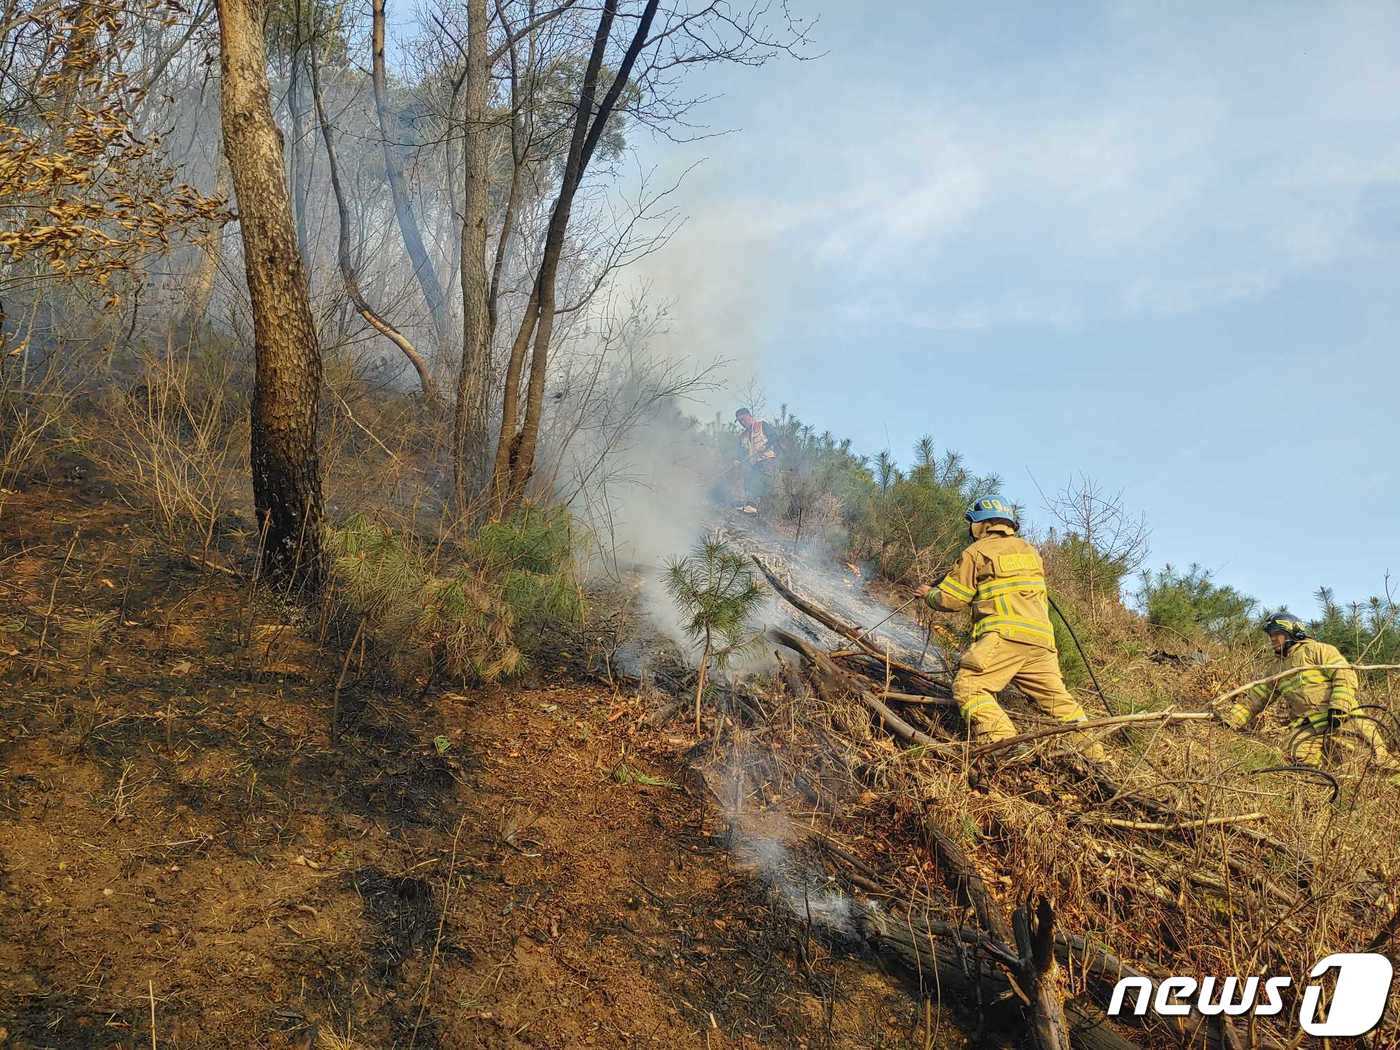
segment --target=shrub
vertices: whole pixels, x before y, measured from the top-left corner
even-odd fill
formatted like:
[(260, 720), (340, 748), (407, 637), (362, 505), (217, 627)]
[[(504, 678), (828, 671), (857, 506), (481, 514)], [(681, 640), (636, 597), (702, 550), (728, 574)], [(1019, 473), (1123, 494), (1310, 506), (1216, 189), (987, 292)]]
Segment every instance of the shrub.
[(58, 371), (50, 366), (35, 378), (23, 376), (17, 367), (6, 368), (6, 362), (0, 357), (0, 505), (5, 491), (22, 477), (42, 469), (69, 437), (64, 417), (70, 408), (71, 394), (59, 381)]
[(1196, 641), (1206, 637), (1227, 643), (1242, 639), (1252, 630), (1256, 601), (1230, 586), (1215, 584), (1211, 572), (1194, 563), (1183, 573), (1169, 564), (1158, 572), (1146, 571), (1141, 574), (1141, 584), (1136, 596), (1140, 608), (1150, 623), (1166, 628), (1189, 640)]
[(526, 506), (504, 521), (484, 524), (470, 546), (475, 560), (497, 581), (519, 629), (525, 631), (531, 640), (537, 639), (540, 632), (554, 623), (576, 623), (583, 615), (582, 591), (574, 571), (574, 540), (572, 519), (565, 508)]
[(1363, 655), (1369, 663), (1400, 663), (1400, 627), (1397, 623), (1397, 609), (1389, 595), (1385, 598), (1374, 596), (1363, 602), (1337, 603), (1332, 590), (1324, 587), (1315, 592), (1322, 614), (1309, 625), (1313, 636), (1335, 645), (1350, 658), (1359, 661)]
[(1066, 686), (1071, 689), (1080, 688), (1091, 683), (1085, 663), (1069, 631), (1060, 615), (1052, 611), (1050, 616), (1059, 657), (1059, 663)]
[(574, 574), (570, 518), (562, 509), (525, 508), (506, 521), (485, 525), (468, 545), (462, 562), (443, 572), (430, 552), (417, 547), (410, 536), (357, 515), (329, 533), (333, 582), (343, 601), (401, 669), (426, 663), (472, 682), (493, 681), (513, 675), (525, 667), (527, 651), (550, 622), (578, 620), (583, 610)]
[(150, 510), (156, 528), (175, 544), (198, 543), (207, 552), (220, 521), (242, 499), (248, 448), (248, 389), (238, 382), (234, 363), (209, 348), (169, 353), (149, 353), (142, 359), (139, 380), (125, 388), (111, 387), (102, 392), (93, 412), (82, 416), (75, 423), (86, 452), (108, 472), (129, 504)]

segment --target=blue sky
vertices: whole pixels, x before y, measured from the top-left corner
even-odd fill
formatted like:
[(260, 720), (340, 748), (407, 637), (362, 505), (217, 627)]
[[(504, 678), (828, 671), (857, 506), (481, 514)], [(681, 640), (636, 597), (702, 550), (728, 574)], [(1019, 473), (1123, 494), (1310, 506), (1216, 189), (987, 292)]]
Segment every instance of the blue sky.
[(734, 386), (753, 371), (767, 399), (871, 452), (887, 446), (903, 457), (923, 432), (1005, 479), (1005, 492), (1046, 522), (1032, 477), (1051, 493), (1081, 471), (1116, 491), (1152, 525), (1152, 564), (1199, 562), (1260, 600), (1312, 613), (1312, 591), (1324, 582), (1348, 599), (1380, 591), (1387, 569), (1400, 573), (1400, 487), (1397, 483), (1400, 295), (1400, 7), (1392, 4), (1041, 4), (793, 3), (795, 12), (820, 14), (817, 61), (709, 71), (698, 86), (724, 94), (703, 111), (707, 124), (734, 133), (692, 144), (640, 143), (642, 162), (672, 173), (702, 159), (677, 196), (688, 223), (639, 276), (675, 300), (671, 342), (681, 352), (735, 359)]

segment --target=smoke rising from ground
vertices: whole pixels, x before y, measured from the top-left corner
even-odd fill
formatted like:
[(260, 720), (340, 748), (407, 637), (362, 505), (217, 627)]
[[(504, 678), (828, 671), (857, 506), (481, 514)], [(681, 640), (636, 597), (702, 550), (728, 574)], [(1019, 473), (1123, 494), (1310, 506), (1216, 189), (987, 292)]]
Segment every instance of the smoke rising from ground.
[[(716, 531), (723, 533), (739, 496), (734, 459), (738, 447), (728, 448), (729, 435), (721, 435), (717, 442), (670, 401), (655, 407), (633, 428), (623, 446), (611, 452), (596, 491), (584, 503), (585, 513), (599, 541), (593, 573), (631, 577), (637, 588), (639, 610), (647, 628), (689, 654), (696, 644), (685, 631), (683, 614), (667, 591), (663, 577), (669, 562), (687, 556), (701, 539)], [(747, 674), (772, 664), (771, 654), (757, 646), (754, 651), (736, 655), (730, 670)], [(752, 619), (755, 633), (776, 620), (777, 610), (771, 595)]]
[[(844, 560), (840, 534), (828, 537), (821, 526), (810, 522), (802, 533), (776, 527), (762, 516), (739, 513), (737, 506), (744, 502), (738, 438), (723, 416), (705, 428), (679, 408), (674, 398), (656, 402), (627, 433), (625, 440), (610, 449), (590, 491), (573, 508), (590, 523), (598, 542), (593, 571), (616, 580), (627, 577), (636, 585), (640, 612), (647, 628), (689, 653), (696, 647), (684, 628), (683, 614), (667, 591), (663, 578), (668, 562), (686, 556), (703, 537), (716, 532), (742, 552), (758, 556), (793, 587), (851, 625), (863, 628), (879, 627), (870, 638), (877, 646), (889, 642), (893, 653), (914, 663), (924, 659), (937, 666), (939, 654), (928, 645), (929, 637), (909, 612), (891, 616), (893, 607), (866, 587), (871, 572)], [(807, 632), (813, 641), (835, 642), (773, 592), (751, 619), (756, 632), (774, 624)], [(734, 658), (730, 673), (742, 675), (773, 667), (772, 647), (761, 643)], [(764, 516), (783, 502), (786, 481), (781, 475)]]
[(790, 912), (792, 919), (850, 939), (859, 936), (859, 908), (869, 909), (872, 905), (858, 905), (829, 878), (796, 856), (783, 839), (792, 827), (781, 809), (756, 810), (743, 803), (763, 779), (754, 773), (761, 758), (743, 742), (732, 745), (724, 763), (706, 776), (715, 797), (722, 800), (730, 828), (730, 847), (738, 864), (751, 869)]

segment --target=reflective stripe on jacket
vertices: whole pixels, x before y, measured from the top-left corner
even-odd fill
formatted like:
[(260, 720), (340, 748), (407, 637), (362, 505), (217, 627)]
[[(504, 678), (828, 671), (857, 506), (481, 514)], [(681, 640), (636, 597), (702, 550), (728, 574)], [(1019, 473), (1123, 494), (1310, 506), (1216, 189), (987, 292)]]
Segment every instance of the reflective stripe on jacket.
[(1282, 659), (1280, 670), (1298, 668), (1295, 674), (1254, 686), (1246, 696), (1244, 706), (1252, 719), (1277, 699), (1286, 701), (1288, 717), (1297, 718), (1309, 712), (1331, 708), (1345, 712), (1353, 711), (1357, 705), (1358, 676), (1336, 646), (1314, 639), (1306, 639), (1293, 645)]
[(955, 566), (928, 595), (927, 602), (934, 608), (953, 612), (971, 606), (974, 616), (973, 639), (992, 632), (1010, 640), (1031, 644), (1055, 652), (1054, 631), (1049, 619), (1046, 583), (1042, 558), (1032, 545), (1017, 536), (1011, 525), (994, 521), (972, 525), (974, 540), (963, 552)]

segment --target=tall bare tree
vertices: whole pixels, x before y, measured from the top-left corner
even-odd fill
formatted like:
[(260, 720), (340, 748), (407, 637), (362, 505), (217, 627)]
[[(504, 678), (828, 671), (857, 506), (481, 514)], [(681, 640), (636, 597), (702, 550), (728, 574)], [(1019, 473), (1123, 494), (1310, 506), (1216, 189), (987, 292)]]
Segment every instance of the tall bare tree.
[(1150, 533), (1144, 515), (1133, 516), (1125, 507), (1122, 492), (1111, 493), (1096, 481), (1081, 474), (1077, 480), (1069, 482), (1055, 497), (1047, 500), (1047, 507), (1066, 532), (1061, 544), (1070, 554), (1071, 571), (1087, 596), (1091, 619), (1097, 620), (1104, 598), (1118, 600), (1121, 581), (1139, 569), (1148, 556)]
[[(685, 127), (685, 113), (701, 100), (680, 93), (678, 87), (685, 70), (714, 61), (758, 66), (778, 52), (794, 54), (805, 39), (803, 27), (785, 16), (787, 30), (774, 37), (763, 26), (771, 6), (762, 0), (749, 7), (684, 0), (631, 0), (624, 9), (618, 0), (604, 0), (588, 58), (567, 125), (569, 141), (542, 245), (534, 264), (530, 294), (512, 340), (501, 391), (501, 416), (490, 485), (492, 514), (508, 514), (521, 502), (536, 465), (556, 321), (577, 309), (601, 288), (611, 270), (652, 250), (665, 236), (629, 246), (631, 222), (600, 263), (592, 260), (593, 281), (585, 279), (583, 300), (559, 305), (561, 263), (571, 234), (570, 225), (579, 191), (598, 146), (614, 134), (614, 117), (624, 113), (634, 125)], [(575, 258), (590, 251), (574, 243), (568, 253)], [(616, 54), (616, 66), (604, 61)]]
[(425, 246), (420, 226), (404, 178), (402, 156), (391, 136), (385, 56), (386, 0), (373, 0), (371, 44), (372, 56), (372, 86), (385, 163), (385, 170), (397, 223), (417, 281), (429, 311), (439, 355), (450, 346), (449, 327), (449, 310), (444, 290), (435, 265)]
[[(543, 407), (549, 350), (556, 314), (556, 285), (561, 255), (575, 197), (589, 163), (648, 36), (660, 0), (648, 0), (640, 13), (624, 55), (602, 99), (595, 104), (598, 82), (617, 9), (617, 0), (605, 0), (579, 93), (567, 160), (552, 213), (534, 286), (516, 334), (506, 372), (501, 421), (491, 487), (494, 513), (504, 515), (517, 507), (523, 497), (526, 483), (532, 475)], [(519, 383), (527, 350), (531, 351), (529, 379), (522, 418), (519, 400)]]
[(314, 35), (309, 44), (313, 104), (322, 132), (338, 219), (337, 259), (347, 296), (366, 323), (388, 339), (403, 353), (417, 373), (424, 398), (430, 404), (437, 404), (438, 394), (427, 361), (407, 337), (386, 318), (370, 305), (357, 278), (351, 244), (352, 219), (337, 160), (333, 127), (325, 107), (321, 83), (318, 43)]
[(283, 163), (282, 140), (270, 108), (264, 28), (268, 0), (217, 0), (220, 35), (221, 108), (224, 151), (233, 178), (253, 316), (256, 372), (251, 417), (251, 466), (255, 510), (264, 535), (263, 554), (269, 575), (284, 582), (316, 586), (322, 579), (322, 500), (317, 428), (322, 365), (301, 256), (298, 251)]
[(464, 196), (460, 273), (463, 302), (463, 342), (454, 420), (454, 490), (459, 507), (465, 506), (471, 493), (480, 487), (479, 468), (483, 463), (486, 440), (485, 416), (489, 387), (491, 338), (488, 303), (489, 278), (486, 258), (488, 195), (488, 149), (486, 116), (491, 70), (487, 47), (488, 25), (485, 0), (468, 0), (468, 37), (465, 91)]

